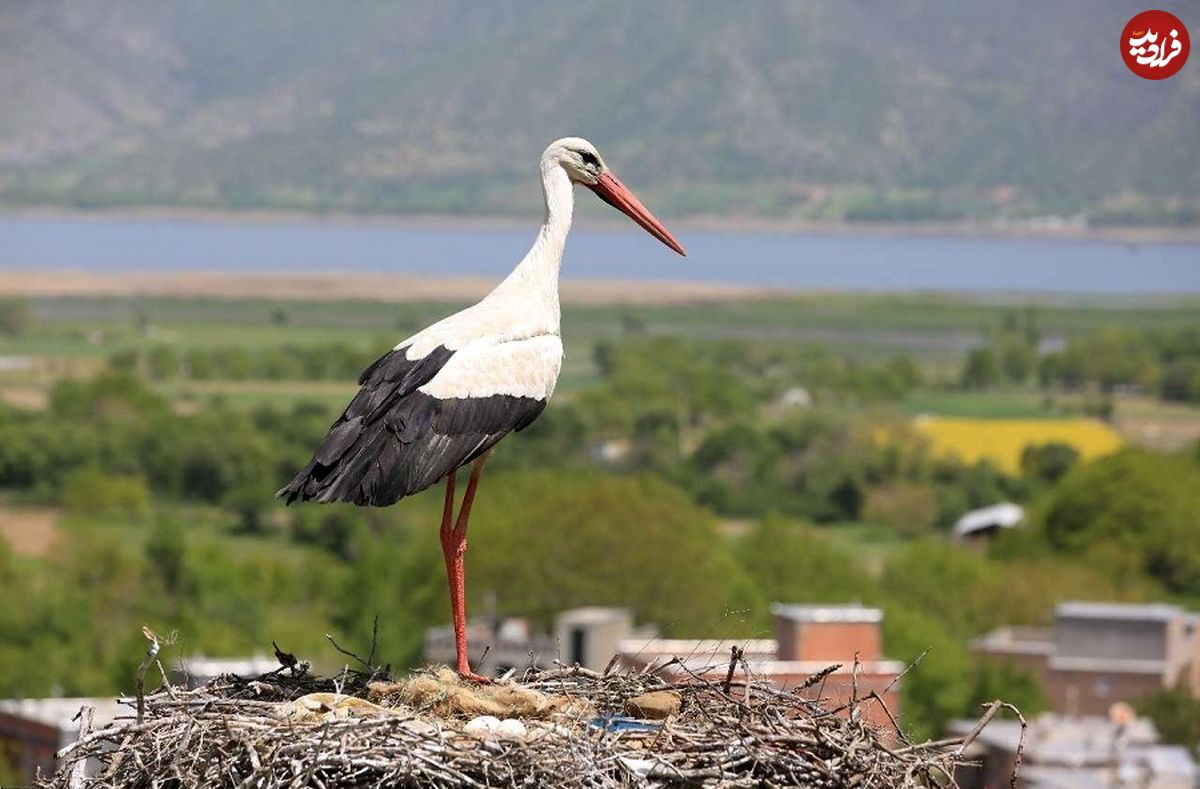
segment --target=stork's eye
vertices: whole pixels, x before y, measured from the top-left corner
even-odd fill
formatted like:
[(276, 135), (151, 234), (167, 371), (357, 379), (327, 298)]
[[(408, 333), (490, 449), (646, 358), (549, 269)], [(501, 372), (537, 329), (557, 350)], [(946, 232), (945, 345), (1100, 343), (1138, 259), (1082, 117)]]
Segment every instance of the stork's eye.
[(580, 153), (581, 159), (586, 164), (595, 167), (599, 167), (599, 161), (595, 154), (585, 151)]

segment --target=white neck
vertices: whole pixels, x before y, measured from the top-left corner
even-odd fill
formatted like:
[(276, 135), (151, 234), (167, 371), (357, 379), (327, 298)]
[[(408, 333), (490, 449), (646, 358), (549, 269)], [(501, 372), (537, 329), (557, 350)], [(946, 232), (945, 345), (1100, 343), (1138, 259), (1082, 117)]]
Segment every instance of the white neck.
[(544, 222), (530, 250), (509, 276), (492, 293), (521, 294), (535, 300), (536, 306), (552, 310), (554, 324), (557, 328), (559, 317), (558, 279), (561, 261), (573, 214), (573, 185), (564, 169), (556, 161), (542, 160), (541, 169), (545, 206)]

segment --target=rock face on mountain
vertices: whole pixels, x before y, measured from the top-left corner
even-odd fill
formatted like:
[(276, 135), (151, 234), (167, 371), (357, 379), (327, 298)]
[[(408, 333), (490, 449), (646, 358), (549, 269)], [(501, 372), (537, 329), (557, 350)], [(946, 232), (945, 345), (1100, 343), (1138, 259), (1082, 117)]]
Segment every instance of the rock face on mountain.
[(1116, 1), (1080, 8), (1067, 0), (995, 4), (935, 0), (733, 4), (680, 2), (472, 3), (363, 2), (348, 10), (319, 0), (280, 3), (21, 0), (0, 5), (0, 202), (89, 206), (150, 204), (419, 212), (523, 213), (538, 200), (525, 165), (550, 137), (585, 132), (631, 173), (653, 169), (660, 187), (647, 198), (675, 213), (735, 212), (752, 215), (903, 219), (1110, 211), (1148, 204), (1193, 214), (1200, 194), (1200, 161), (1193, 132), (1200, 123), (1200, 67), (1159, 83), (1139, 80), (1124, 68), (1116, 42), (1130, 10)]

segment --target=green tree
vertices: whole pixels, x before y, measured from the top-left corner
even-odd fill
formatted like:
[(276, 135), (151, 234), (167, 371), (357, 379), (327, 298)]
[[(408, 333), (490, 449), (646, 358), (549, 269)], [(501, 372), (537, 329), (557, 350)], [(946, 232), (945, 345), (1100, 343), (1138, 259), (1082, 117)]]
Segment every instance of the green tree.
[(963, 715), (971, 700), (972, 688), (969, 657), (964, 640), (950, 633), (935, 614), (893, 600), (884, 605), (885, 616), (883, 622), (884, 646), (887, 654), (911, 667), (901, 683), (900, 722), (908, 737), (916, 741), (938, 737), (944, 733), (946, 723), (952, 718)]
[(1080, 455), (1077, 449), (1071, 445), (1058, 442), (1026, 446), (1022, 451), (1020, 463), (1022, 473), (1027, 476), (1049, 484), (1054, 484), (1078, 463)]
[(32, 324), (33, 318), (33, 313), (27, 302), (22, 299), (0, 299), (0, 336), (17, 337), (24, 335)]
[(1171, 689), (1165, 689), (1149, 695), (1138, 700), (1135, 705), (1139, 713), (1150, 718), (1158, 730), (1163, 742), (1186, 746), (1195, 754), (1200, 754), (1200, 703), (1184, 686)]
[(992, 386), (999, 382), (1001, 375), (1001, 369), (995, 353), (990, 347), (974, 348), (968, 352), (961, 377), (962, 386), (969, 389), (980, 389)]
[(872, 595), (874, 583), (848, 555), (834, 546), (814, 528), (786, 520), (776, 515), (769, 515), (759, 521), (738, 544), (737, 555), (745, 571), (754, 581), (766, 602), (802, 603), (813, 602), (845, 603), (863, 599)]
[(936, 490), (931, 485), (909, 482), (898, 482), (869, 488), (862, 517), (867, 521), (884, 525), (901, 534), (917, 535), (929, 532), (935, 526), (939, 513), (939, 502)]
[(1072, 470), (1055, 488), (1042, 518), (1047, 539), (1059, 550), (1078, 554), (1108, 540), (1139, 557), (1143, 569), (1174, 591), (1193, 594), (1200, 592), (1200, 469), (1186, 457), (1160, 455), (1138, 450), (1128, 450)]
[(148, 376), (155, 380), (168, 380), (177, 376), (179, 372), (181, 363), (180, 357), (176, 349), (168, 345), (156, 345), (146, 354), (146, 363)]
[(968, 707), (963, 710), (963, 717), (978, 715), (979, 706), (993, 700), (999, 699), (1014, 705), (1028, 718), (1049, 708), (1042, 688), (1035, 677), (1028, 672), (1008, 663), (985, 661), (976, 665), (973, 671), (973, 683), (969, 694)]
[(94, 467), (86, 467), (72, 474), (65, 483), (62, 495), (62, 502), (66, 510), (73, 515), (123, 515), (132, 519), (144, 517), (150, 511), (150, 498), (143, 477), (109, 474)]
[(185, 589), (187, 567), (186, 562), (186, 538), (184, 530), (179, 522), (172, 518), (161, 518), (154, 525), (145, 543), (146, 560), (155, 576), (160, 580), (163, 589), (170, 595), (177, 595)]
[[(618, 477), (556, 472), (507, 472), (485, 475), (472, 518), (467, 566), (467, 589), (474, 611), (487, 598), (506, 614), (526, 616), (546, 627), (562, 609), (586, 605), (627, 606), (639, 621), (657, 623), (668, 635), (693, 636), (749, 635), (763, 606), (753, 584), (719, 535), (712, 515), (692, 504), (680, 490), (650, 476)], [(392, 530), (392, 539), (372, 538), (371, 546), (354, 565), (338, 622), (360, 643), (368, 638), (375, 613), (399, 617), (384, 636), (394, 650), (387, 657), (398, 661), (412, 657), (419, 646), (422, 627), (448, 620), (445, 582), (437, 531), (440, 496), (435, 492), (410, 503), (401, 515), (412, 527)]]

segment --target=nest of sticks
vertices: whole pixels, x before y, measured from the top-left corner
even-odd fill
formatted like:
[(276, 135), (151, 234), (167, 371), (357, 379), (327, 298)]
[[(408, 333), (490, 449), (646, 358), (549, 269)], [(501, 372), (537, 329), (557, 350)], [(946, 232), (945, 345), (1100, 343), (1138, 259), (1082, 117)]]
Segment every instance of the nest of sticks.
[[(336, 678), (313, 677), (301, 663), (253, 678), (223, 677), (198, 690), (165, 687), (147, 696), (128, 699), (130, 715), (100, 730), (89, 730), (86, 714), (80, 740), (60, 751), (58, 771), (44, 786), (179, 787), (240, 786), (563, 787), (746, 786), (863, 787), (952, 786), (966, 746), (1003, 705), (994, 703), (968, 738), (913, 744), (895, 726), (877, 727), (864, 722), (857, 705), (883, 701), (869, 698), (832, 708), (798, 690), (785, 692), (734, 674), (732, 661), (727, 676), (682, 672), (685, 679), (667, 682), (652, 672), (596, 672), (576, 667), (535, 670), (490, 686), (463, 685), (449, 670), (428, 669), (396, 683), (380, 676), (378, 671), (345, 671)], [(639, 706), (648, 696), (666, 704), (656, 712)]]

